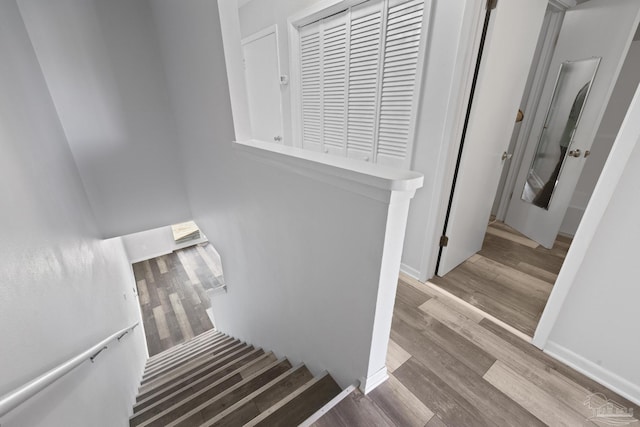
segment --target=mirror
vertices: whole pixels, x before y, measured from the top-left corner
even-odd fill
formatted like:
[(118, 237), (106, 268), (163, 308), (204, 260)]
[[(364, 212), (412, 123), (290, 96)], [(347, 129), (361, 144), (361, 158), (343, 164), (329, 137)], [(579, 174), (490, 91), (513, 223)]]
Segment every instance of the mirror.
[(560, 67), (552, 98), (543, 127), (521, 196), (522, 200), (533, 204), (541, 208), (548, 210), (556, 187), (560, 179), (563, 165), (572, 144), (574, 135), (593, 80), (601, 58), (590, 58), (582, 60), (563, 62)]

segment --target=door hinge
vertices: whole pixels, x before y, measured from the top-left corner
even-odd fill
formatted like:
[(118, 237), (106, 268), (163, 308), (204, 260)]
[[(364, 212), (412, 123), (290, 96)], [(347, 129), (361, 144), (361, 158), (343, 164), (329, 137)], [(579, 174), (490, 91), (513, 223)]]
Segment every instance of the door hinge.
[(448, 244), (449, 239), (448, 236), (444, 235), (442, 236), (441, 236), (439, 244), (440, 247), (446, 247)]
[(496, 8), (497, 6), (497, 1), (499, 0), (487, 0), (486, 5), (486, 9), (488, 10), (492, 10)]

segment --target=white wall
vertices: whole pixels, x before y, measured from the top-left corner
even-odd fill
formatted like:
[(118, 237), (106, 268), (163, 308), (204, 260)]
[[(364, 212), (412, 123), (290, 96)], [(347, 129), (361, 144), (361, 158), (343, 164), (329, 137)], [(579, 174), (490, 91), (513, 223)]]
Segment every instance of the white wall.
[(18, 0), (19, 5), (77, 165), (102, 235), (112, 237), (184, 221), (190, 218), (183, 180), (181, 162), (175, 142), (176, 132), (169, 105), (164, 76), (147, 1), (109, 0), (62, 0), (53, 2), (46, 0)]
[(640, 298), (640, 265), (638, 261), (638, 242), (640, 238), (640, 202), (638, 197), (640, 178), (640, 91), (638, 91), (622, 128), (603, 171), (601, 180), (596, 187), (566, 261), (561, 275), (576, 274), (561, 307), (553, 307), (553, 312), (558, 314), (545, 348), (550, 353), (583, 371), (627, 397), (640, 404), (640, 342), (638, 338), (638, 302)]
[(591, 153), (582, 172), (560, 230), (563, 234), (574, 235), (596, 184), (632, 98), (636, 88), (640, 82), (640, 41), (634, 41), (631, 45), (618, 79), (592, 146)]
[[(133, 287), (134, 280), (120, 239), (101, 240), (63, 131), (17, 6), (14, 0), (0, 2), (0, 185), (0, 221), (3, 225), (0, 234), (0, 334), (2, 341), (0, 355), (0, 396), (8, 392), (91, 346), (113, 333), (139, 320), (139, 311)], [(147, 353), (141, 327), (104, 353), (93, 364), (86, 363), (1, 420), (2, 426), (126, 426)]]
[(123, 236), (122, 239), (130, 263), (136, 263), (140, 261), (146, 260), (170, 253), (178, 249), (190, 246), (207, 241), (206, 237), (201, 232), (201, 238), (180, 244), (176, 244), (171, 227), (170, 225)]
[[(304, 361), (315, 372), (326, 368), (342, 386), (369, 375), (370, 361), (377, 301), (389, 203), (373, 198), (259, 160), (249, 154), (233, 148), (234, 131), (217, 4), (206, 0), (194, 0), (179, 3), (169, 0), (154, 0), (152, 4), (164, 57), (168, 80), (188, 172), (187, 179), (195, 221), (216, 246), (223, 260), (228, 293), (216, 295), (212, 302), (217, 325), (223, 331), (259, 346), (287, 355), (292, 361)], [(391, 297), (386, 296), (384, 304), (392, 307), (397, 267)], [(385, 357), (388, 329), (382, 353)], [(392, 313), (387, 313), (389, 326)]]

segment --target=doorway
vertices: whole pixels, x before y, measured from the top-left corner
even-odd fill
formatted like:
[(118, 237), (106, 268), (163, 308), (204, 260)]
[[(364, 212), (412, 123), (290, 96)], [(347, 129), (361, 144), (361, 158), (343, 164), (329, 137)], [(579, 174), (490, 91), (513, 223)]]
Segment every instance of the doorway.
[(552, 249), (545, 248), (503, 223), (493, 220), (488, 226), (481, 250), (445, 275), (432, 277), (431, 282), (442, 289), (521, 332), (528, 337), (532, 337), (543, 311), (572, 240), (569, 236), (559, 236)]
[[(470, 198), (464, 181), (487, 181), (486, 177), (473, 176), (481, 168), (464, 161), (464, 151), (460, 157), (458, 184), (461, 188), (454, 187), (450, 201), (453, 220), (444, 226), (441, 254), (445, 262), (440, 261), (433, 284), (513, 327), (529, 337), (533, 335), (579, 223), (582, 211), (588, 202), (590, 192), (583, 190), (590, 185), (592, 191), (638, 82), (640, 71), (635, 55), (640, 53), (631, 39), (637, 27), (639, 4), (629, 1), (621, 1), (614, 7), (602, 0), (592, 0), (560, 10), (554, 1), (550, 3), (543, 18), (535, 49), (534, 58), (519, 106), (524, 111), (525, 121), (515, 126), (505, 118), (502, 125), (514, 130), (511, 141), (503, 141), (504, 169), (497, 174), (492, 188), (474, 189)], [(534, 198), (527, 194), (527, 176), (530, 172), (545, 130), (549, 127), (549, 117), (558, 117), (560, 112), (553, 102), (565, 64), (594, 57), (601, 58), (593, 79), (578, 83), (577, 93), (586, 86), (583, 109), (578, 108), (576, 122), (565, 150), (552, 163), (559, 165), (556, 176), (547, 177), (546, 181), (554, 183), (546, 208), (533, 203)], [(566, 95), (566, 117), (576, 104), (577, 94)], [(592, 21), (608, 27), (604, 33), (589, 36), (593, 29)], [(491, 61), (492, 57), (483, 55), (481, 61)], [(481, 198), (480, 204), (469, 202)], [(471, 103), (479, 102), (473, 97)]]

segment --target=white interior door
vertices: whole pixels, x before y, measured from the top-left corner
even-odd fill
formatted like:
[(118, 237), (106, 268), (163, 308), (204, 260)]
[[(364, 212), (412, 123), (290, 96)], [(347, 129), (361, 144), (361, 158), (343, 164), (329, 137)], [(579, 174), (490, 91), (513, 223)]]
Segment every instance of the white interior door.
[(280, 83), (280, 73), (278, 47), (277, 27), (274, 26), (261, 31), (247, 38), (242, 40), (245, 75), (248, 97), (249, 112), (251, 124), (252, 138), (264, 141), (273, 141), (282, 143), (282, 117)]
[[(638, 24), (640, 9), (640, 0), (592, 0), (574, 7), (566, 12), (541, 99), (534, 121), (533, 128), (527, 145), (505, 221), (509, 225), (548, 248), (552, 248), (586, 160), (585, 153), (590, 149)], [(522, 198), (543, 129), (554, 117), (547, 118), (547, 111), (552, 100), (560, 65), (566, 61), (575, 61), (594, 57), (601, 57), (599, 66), (587, 97), (570, 145), (566, 151), (557, 180), (547, 210)], [(568, 154), (572, 151), (577, 156), (579, 150), (579, 158)], [(526, 188), (531, 192), (529, 183)]]
[(540, 32), (547, 4), (547, 0), (510, 0), (497, 2), (497, 7), (492, 13), (483, 53), (456, 182), (446, 232), (448, 243), (442, 250), (437, 275), (445, 274), (481, 249), (493, 201), (503, 167), (502, 155), (508, 146)]

